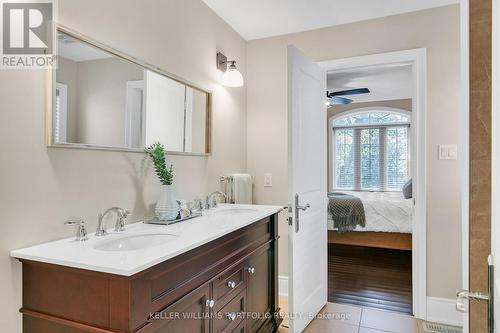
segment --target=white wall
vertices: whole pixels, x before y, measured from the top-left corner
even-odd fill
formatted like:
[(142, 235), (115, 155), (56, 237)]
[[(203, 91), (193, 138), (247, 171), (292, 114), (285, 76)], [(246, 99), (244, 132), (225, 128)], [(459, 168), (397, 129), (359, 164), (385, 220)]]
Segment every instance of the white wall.
[[(321, 61), (378, 53), (425, 47), (428, 52), (428, 120), (427, 124), (428, 154), (428, 238), (428, 295), (453, 299), (455, 290), (461, 286), (460, 251), (460, 161), (437, 161), (437, 144), (442, 143), (460, 143), (461, 126), (460, 105), (460, 44), (459, 5), (444, 7), (282, 36), (248, 42), (247, 55), (247, 82), (248, 170), (256, 178), (255, 203), (280, 204), (287, 203), (287, 75), (286, 49), (288, 44), (293, 44), (314, 60)], [(282, 233), (280, 248), (280, 275), (287, 275), (286, 248), (286, 223), (283, 219), (280, 226)], [(273, 173), (273, 188), (263, 188), (263, 173)]]
[[(144, 162), (144, 154), (115, 152), (60, 149), (46, 149), (45, 144), (45, 72), (40, 70), (0, 70), (0, 99), (1, 103), (0, 122), (0, 212), (1, 216), (0, 229), (0, 325), (2, 332), (21, 333), (21, 316), (18, 311), (21, 306), (21, 264), (8, 256), (10, 250), (73, 235), (75, 230), (63, 226), (63, 221), (70, 216), (80, 216), (87, 220), (89, 231), (95, 231), (97, 214), (110, 206), (118, 205), (133, 210), (132, 220), (140, 218), (156, 200), (159, 184), (149, 167)], [(175, 168), (175, 183), (179, 197), (191, 198), (219, 188), (218, 176), (232, 172), (244, 172), (246, 168), (246, 89), (227, 89), (217, 84), (220, 74), (215, 67), (215, 55), (219, 49), (238, 61), (239, 68), (245, 76), (246, 60), (246, 42), (199, 0), (107, 0), (59, 0), (60, 22), (69, 27), (115, 48), (147, 61), (214, 92), (213, 105), (213, 156), (208, 158), (175, 156), (169, 157)]]

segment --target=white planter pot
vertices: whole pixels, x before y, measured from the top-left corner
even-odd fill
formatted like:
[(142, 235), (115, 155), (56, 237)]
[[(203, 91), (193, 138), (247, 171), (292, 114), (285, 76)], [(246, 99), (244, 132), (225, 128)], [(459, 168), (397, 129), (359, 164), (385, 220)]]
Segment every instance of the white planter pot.
[(176, 200), (174, 186), (172, 185), (162, 185), (161, 187), (160, 194), (155, 210), (156, 217), (161, 220), (174, 220), (177, 218), (179, 211), (179, 206)]

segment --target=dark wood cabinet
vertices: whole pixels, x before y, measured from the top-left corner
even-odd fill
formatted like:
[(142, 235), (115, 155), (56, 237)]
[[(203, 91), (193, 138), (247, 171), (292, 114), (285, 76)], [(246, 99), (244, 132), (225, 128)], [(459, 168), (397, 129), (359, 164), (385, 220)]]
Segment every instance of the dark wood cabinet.
[(156, 333), (185, 332), (216, 333), (275, 332), (281, 321), (278, 316), (277, 261), (277, 215), (273, 215), (157, 265), (132, 276), (122, 276), (23, 260), (23, 320), (25, 333), (81, 333), (85, 332), (100, 333)]
[(193, 291), (165, 309), (154, 313), (149, 320), (150, 324), (146, 331), (157, 333), (186, 332), (199, 333), (210, 333), (210, 308), (208, 303), (210, 298), (210, 284), (207, 283)]

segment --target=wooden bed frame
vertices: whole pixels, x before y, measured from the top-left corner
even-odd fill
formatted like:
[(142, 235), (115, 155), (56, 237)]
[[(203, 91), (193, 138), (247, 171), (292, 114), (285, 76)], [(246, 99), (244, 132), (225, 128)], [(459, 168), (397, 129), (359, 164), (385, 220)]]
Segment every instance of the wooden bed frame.
[(412, 234), (381, 232), (350, 232), (340, 233), (336, 231), (328, 230), (328, 243), (358, 246), (381, 248), (401, 250), (412, 250)]

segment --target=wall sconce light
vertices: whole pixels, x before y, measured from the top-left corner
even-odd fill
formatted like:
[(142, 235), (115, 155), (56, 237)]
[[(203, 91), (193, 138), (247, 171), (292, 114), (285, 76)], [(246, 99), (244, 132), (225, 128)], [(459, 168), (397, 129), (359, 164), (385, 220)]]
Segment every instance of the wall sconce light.
[(222, 79), (222, 85), (230, 87), (242, 87), (244, 84), (244, 79), (242, 75), (236, 67), (236, 61), (227, 61), (227, 57), (218, 51), (217, 56), (217, 68), (223, 72)]

